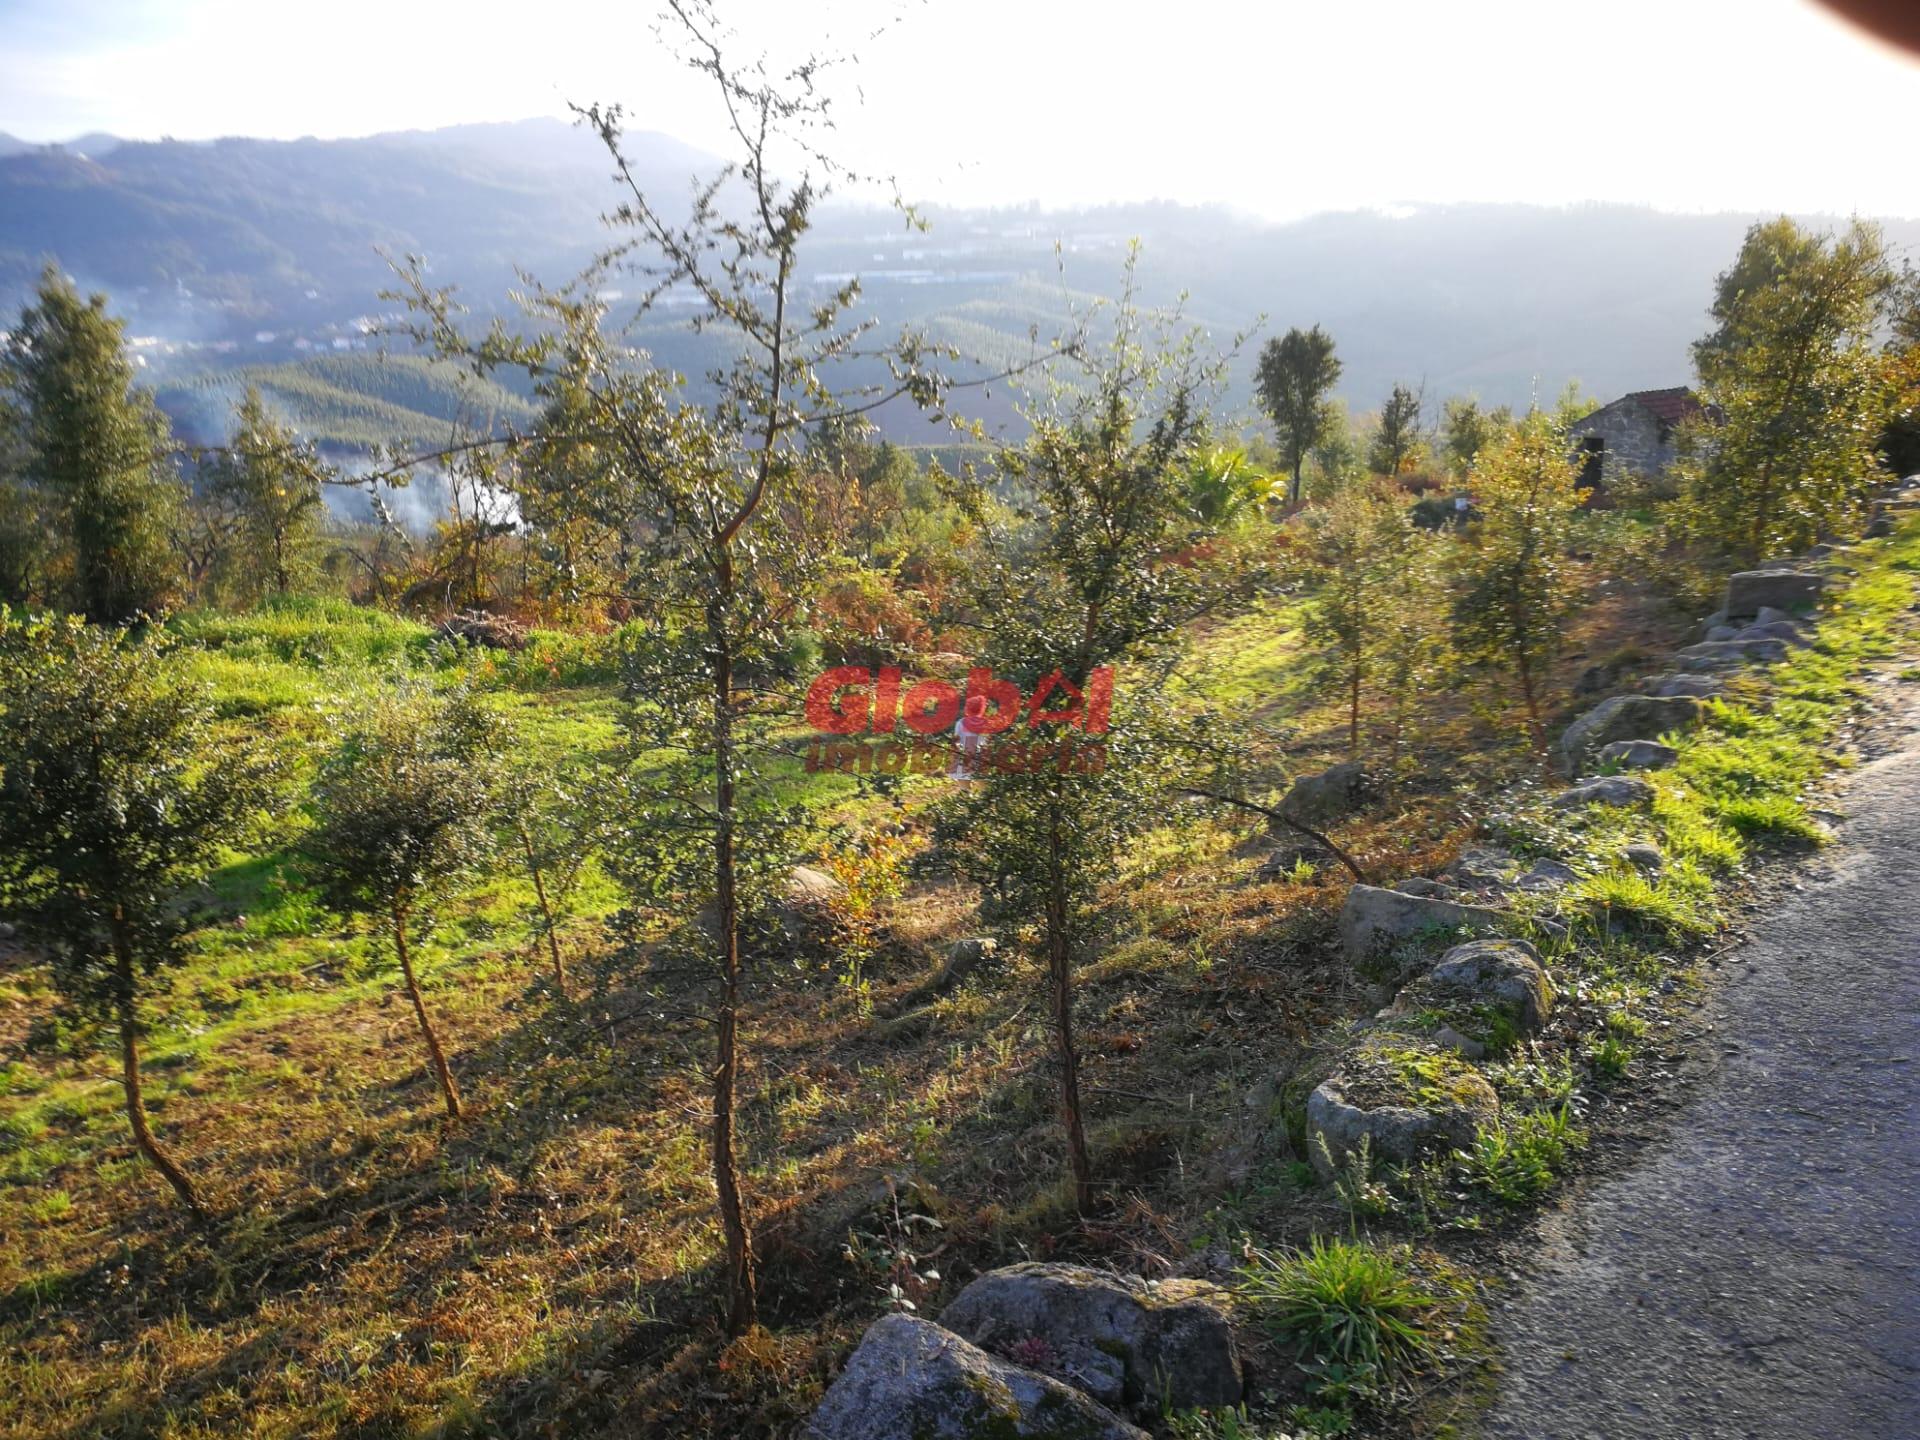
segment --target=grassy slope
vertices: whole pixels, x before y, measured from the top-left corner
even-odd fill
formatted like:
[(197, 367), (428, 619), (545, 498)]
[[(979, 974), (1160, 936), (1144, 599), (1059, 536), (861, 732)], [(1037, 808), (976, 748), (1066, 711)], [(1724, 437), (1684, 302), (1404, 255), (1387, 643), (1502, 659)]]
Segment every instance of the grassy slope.
[[(1040, 975), (1023, 957), (901, 1020), (895, 1002), (925, 974), (938, 943), (970, 927), (971, 900), (934, 879), (910, 897), (864, 996), (816, 960), (782, 967), (758, 1000), (743, 1122), (772, 1335), (723, 1349), (711, 1325), (714, 1233), (701, 1139), (702, 1030), (630, 993), (595, 958), (612, 888), (595, 879), (571, 936), (596, 993), (576, 1008), (557, 1003), (530, 948), (525, 884), (504, 874), (447, 905), (426, 955), (426, 984), (476, 1117), (444, 1132), (409, 1013), (395, 1000), (390, 963), (319, 911), (284, 852), (239, 857), (221, 874), (201, 956), (156, 1004), (150, 1090), (158, 1122), (224, 1214), (215, 1236), (191, 1234), (126, 1142), (117, 1088), (93, 1054), (61, 1061), (17, 1044), (49, 1010), (41, 982), (17, 963), (0, 972), (0, 1101), (0, 1436), (58, 1435), (773, 1434), (809, 1407), (839, 1347), (878, 1312), (893, 1281), (930, 1306), (975, 1268), (1037, 1252), (1139, 1264), (1242, 1235), (1275, 1245), (1358, 1223), (1429, 1238), (1500, 1223), (1495, 1185), (1457, 1203), (1401, 1183), (1341, 1201), (1284, 1160), (1302, 1079), (1330, 1054), (1364, 1001), (1326, 943), (1341, 883), (1248, 884), (1262, 837), (1232, 817), (1190, 815), (1152, 834), (1115, 880), (1117, 939), (1087, 975), (1081, 1010), (1099, 1164), (1114, 1197), (1108, 1220), (1084, 1233), (1064, 1225)], [(1889, 544), (1811, 650), (1775, 672), (1771, 704), (1720, 708), (1661, 789), (1668, 848), (1690, 862), (1649, 902), (1604, 857), (1642, 823), (1603, 813), (1583, 835), (1543, 834), (1533, 811), (1507, 818), (1514, 839), (1563, 842), (1594, 858), (1595, 938), (1554, 958), (1564, 1004), (1552, 1035), (1495, 1075), (1514, 1115), (1544, 1108), (1566, 1084), (1632, 1083), (1634, 1047), (1674, 962), (1647, 928), (1709, 925), (1713, 870), (1792, 822), (1868, 660), (1893, 645), (1920, 537)], [(327, 734), (335, 708), (386, 667), (405, 663), (450, 680), (465, 672), (420, 626), (316, 605), (281, 614), (181, 621), (182, 661), (215, 685), (229, 719), (300, 747)], [(1204, 683), (1286, 738), (1272, 778), (1336, 748), (1339, 716), (1298, 679), (1294, 617), (1282, 608), (1203, 636)], [(542, 635), (527, 657), (482, 657), (473, 676), (552, 754), (604, 748), (616, 734), (613, 693), (579, 641)], [(1341, 832), (1383, 874), (1427, 869), (1462, 843), (1456, 799), (1438, 790), (1404, 796)], [(1465, 704), (1441, 718), (1462, 779), (1513, 769)], [(846, 808), (845, 781), (813, 784), (820, 809)], [(1588, 656), (1617, 643), (1598, 605)], [(1626, 1054), (1593, 1058), (1608, 1035)]]

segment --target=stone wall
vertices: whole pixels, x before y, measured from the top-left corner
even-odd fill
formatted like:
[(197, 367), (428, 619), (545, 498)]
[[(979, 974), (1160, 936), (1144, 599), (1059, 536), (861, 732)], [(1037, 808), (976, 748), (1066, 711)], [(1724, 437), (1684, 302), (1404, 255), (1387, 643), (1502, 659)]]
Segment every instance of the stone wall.
[(1672, 430), (1637, 402), (1622, 399), (1595, 412), (1573, 425), (1569, 432), (1576, 470), (1583, 469), (1589, 438), (1598, 438), (1603, 444), (1600, 484), (1611, 487), (1629, 473), (1651, 478), (1662, 474), (1677, 456)]

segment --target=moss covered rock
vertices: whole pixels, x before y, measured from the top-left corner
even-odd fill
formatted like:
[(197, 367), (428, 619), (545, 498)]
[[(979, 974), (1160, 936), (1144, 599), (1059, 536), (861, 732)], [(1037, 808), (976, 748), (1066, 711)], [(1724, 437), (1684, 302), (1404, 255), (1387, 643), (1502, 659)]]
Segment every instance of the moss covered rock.
[(1424, 1155), (1470, 1147), (1480, 1126), (1498, 1123), (1499, 1101), (1491, 1086), (1472, 1065), (1452, 1051), (1393, 1033), (1371, 1036), (1347, 1056), (1338, 1070), (1315, 1088), (1307, 1104), (1307, 1126), (1313, 1163), (1325, 1176), (1341, 1165), (1364, 1144), (1373, 1158), (1406, 1164)]
[(873, 1324), (801, 1433), (809, 1440), (1149, 1440), (1145, 1432), (1060, 1381), (999, 1359), (938, 1325), (896, 1313)]
[(991, 1271), (972, 1282), (942, 1312), (942, 1324), (974, 1342), (1042, 1368), (1112, 1404), (1169, 1404), (1176, 1409), (1232, 1405), (1242, 1398), (1242, 1376), (1226, 1295), (1217, 1287), (1197, 1280), (1171, 1279), (1158, 1282), (1067, 1264), (1024, 1263)]

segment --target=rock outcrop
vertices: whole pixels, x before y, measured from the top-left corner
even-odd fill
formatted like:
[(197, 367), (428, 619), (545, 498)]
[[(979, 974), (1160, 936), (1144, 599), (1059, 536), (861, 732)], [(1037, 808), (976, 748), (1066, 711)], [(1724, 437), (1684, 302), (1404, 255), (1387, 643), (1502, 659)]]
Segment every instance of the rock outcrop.
[(1670, 672), (1648, 679), (1643, 687), (1646, 694), (1660, 698), (1710, 698), (1725, 694), (1725, 682), (1710, 675)]
[(1537, 894), (1548, 894), (1559, 890), (1578, 879), (1578, 875), (1570, 866), (1556, 859), (1544, 858), (1539, 860), (1523, 874), (1514, 881), (1513, 888), (1521, 892)]
[(1155, 1282), (1075, 1265), (1026, 1263), (991, 1271), (970, 1283), (941, 1313), (942, 1326), (996, 1354), (1017, 1357), (1110, 1406), (1170, 1406), (1176, 1410), (1237, 1404), (1242, 1397), (1242, 1374), (1226, 1294), (1217, 1287), (1198, 1280), (1173, 1279)]
[(1678, 751), (1672, 747), (1652, 740), (1635, 739), (1614, 741), (1600, 748), (1595, 757), (1599, 764), (1615, 764), (1624, 769), (1649, 769), (1670, 767), (1678, 758)]
[(1570, 723), (1560, 737), (1558, 753), (1562, 769), (1569, 774), (1581, 774), (1595, 753), (1616, 741), (1646, 739), (1691, 726), (1699, 719), (1700, 701), (1687, 695), (1664, 696), (1623, 694), (1608, 698)]
[(1312, 1163), (1325, 1176), (1365, 1144), (1371, 1157), (1405, 1163), (1437, 1150), (1465, 1148), (1473, 1144), (1478, 1128), (1498, 1121), (1499, 1099), (1484, 1077), (1450, 1052), (1434, 1049), (1419, 1052), (1438, 1079), (1414, 1081), (1390, 1076), (1383, 1082), (1379, 1071), (1392, 1067), (1391, 1051), (1363, 1051), (1313, 1090), (1306, 1108)]
[(1621, 849), (1620, 858), (1635, 869), (1647, 875), (1657, 875), (1664, 869), (1666, 861), (1665, 854), (1657, 844), (1645, 841), (1630, 843)]
[(1496, 933), (1513, 927), (1513, 916), (1492, 908), (1436, 898), (1414, 896), (1394, 890), (1355, 883), (1349, 890), (1340, 918), (1339, 927), (1343, 951), (1350, 960), (1363, 961), (1424, 934), (1452, 935), (1461, 930), (1480, 933)]
[(986, 1435), (1018, 1440), (1150, 1440), (1143, 1431), (1065, 1383), (1026, 1367), (1001, 1360), (944, 1328), (915, 1317), (894, 1313), (874, 1322), (802, 1431), (807, 1440), (975, 1440)]
[(1289, 788), (1280, 807), (1283, 812), (1311, 824), (1322, 823), (1340, 818), (1361, 807), (1373, 793), (1372, 782), (1359, 761), (1348, 761), (1337, 764), (1318, 774), (1301, 777)]
[(1727, 583), (1724, 613), (1730, 618), (1756, 616), (1762, 607), (1769, 607), (1789, 614), (1809, 609), (1817, 603), (1825, 584), (1823, 576), (1779, 565), (1730, 575)]
[(1688, 671), (1709, 671), (1735, 668), (1749, 664), (1772, 664), (1784, 659), (1787, 653), (1786, 643), (1777, 639), (1733, 639), (1703, 642), (1685, 647), (1675, 653), (1675, 662)]
[(1552, 1006), (1552, 992), (1535, 948), (1524, 940), (1496, 939), (1469, 942), (1450, 949), (1432, 969), (1408, 988), (1447, 1007), (1458, 1005), (1494, 1007), (1507, 1015), (1519, 1035), (1535, 1033), (1544, 1024)]
[(1646, 780), (1624, 775), (1610, 775), (1586, 781), (1554, 796), (1551, 802), (1556, 809), (1572, 809), (1595, 805), (1632, 806), (1652, 801), (1655, 791)]

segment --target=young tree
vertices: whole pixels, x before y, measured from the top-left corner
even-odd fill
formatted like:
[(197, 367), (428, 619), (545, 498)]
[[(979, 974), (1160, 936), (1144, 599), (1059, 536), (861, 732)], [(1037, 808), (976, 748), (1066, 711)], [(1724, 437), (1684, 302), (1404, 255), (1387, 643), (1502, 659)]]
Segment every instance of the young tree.
[(77, 618), (12, 620), (0, 609), (0, 905), (50, 961), (61, 997), (83, 1013), (118, 1023), (124, 1103), (135, 1144), (192, 1212), (203, 1211), (195, 1188), (151, 1130), (141, 1095), (141, 980), (183, 959), (189, 928), (183, 899), (204, 880), (274, 797), (274, 771), (257, 753), (218, 736), (209, 697), (165, 670), (156, 639), (82, 624)]
[(1302, 474), (1305, 461), (1320, 439), (1328, 423), (1328, 393), (1339, 378), (1342, 367), (1334, 352), (1334, 340), (1316, 324), (1306, 332), (1292, 327), (1285, 336), (1269, 340), (1261, 350), (1256, 370), (1256, 386), (1261, 403), (1274, 423), (1280, 454), (1292, 474), (1289, 503), (1298, 505), (1302, 497)]
[[(1217, 373), (1198, 361), (1191, 336), (1175, 344), (1163, 330), (1149, 330), (1131, 305), (1131, 272), (1109, 352), (1088, 366), (1088, 381), (1033, 418), (1031, 439), (1002, 464), (1031, 497), (1032, 521), (1001, 536), (976, 594), (987, 642), (981, 660), (999, 681), (1016, 683), (1033, 698), (1024, 716), (1004, 695), (989, 704), (984, 676), (968, 698), (991, 739), (978, 776), (943, 817), (942, 831), (960, 869), (980, 881), (991, 898), (989, 913), (1012, 940), (1036, 929), (1045, 950), (1063, 1123), (1076, 1207), (1084, 1215), (1093, 1207), (1093, 1164), (1087, 1140), (1075, 1026), (1075, 974), (1094, 949), (1100, 932), (1100, 888), (1128, 839), (1161, 815), (1177, 738), (1163, 698), (1179, 626), (1207, 604), (1219, 582), (1193, 557), (1211, 529), (1192, 514), (1188, 480), (1205, 434), (1199, 397)], [(1090, 720), (1098, 667), (1116, 667), (1124, 685), (1104, 736)], [(1048, 751), (1058, 741), (1075, 746), (1076, 760), (1063, 764)], [(1081, 717), (1050, 720), (1049, 710)]]
[(50, 265), (40, 281), (35, 303), (24, 309), (0, 359), (0, 393), (24, 421), (25, 481), (56, 505), (63, 539), (71, 550), (74, 606), (96, 623), (121, 622), (162, 607), (175, 580), (168, 537), (171, 515), (180, 502), (180, 487), (170, 468), (171, 441), (166, 422), (146, 392), (136, 387), (122, 341), (123, 323), (109, 316), (104, 294), (85, 299)]
[(1503, 435), (1513, 423), (1511, 409), (1505, 405), (1483, 410), (1476, 396), (1449, 399), (1445, 402), (1442, 432), (1442, 445), (1448, 472), (1457, 479), (1465, 480), (1478, 456)]
[(1379, 490), (1357, 486), (1345, 490), (1311, 514), (1308, 565), (1316, 588), (1306, 616), (1307, 637), (1319, 647), (1321, 663), (1336, 676), (1348, 703), (1348, 755), (1360, 755), (1362, 694), (1396, 619), (1389, 594), (1398, 590), (1398, 571), (1418, 541), (1405, 507)]
[(566, 968), (558, 932), (590, 859), (606, 837), (606, 796), (591, 775), (544, 766), (519, 764), (504, 781), (500, 806), (535, 893), (537, 930), (549, 955), (555, 988), (564, 1000), (569, 994)]
[(1365, 447), (1355, 428), (1345, 401), (1335, 399), (1326, 406), (1326, 422), (1308, 457), (1312, 465), (1312, 477), (1307, 481), (1306, 492), (1311, 499), (1323, 500), (1367, 478)]
[(1374, 473), (1395, 479), (1414, 462), (1423, 444), (1422, 421), (1424, 406), (1423, 394), (1396, 383), (1381, 411), (1369, 449), (1369, 464)]
[(328, 902), (345, 915), (361, 915), (386, 928), (450, 1119), (462, 1114), (458, 1088), (427, 1010), (412, 960), (410, 933), (429, 906), (459, 880), (471, 875), (492, 850), (490, 833), (501, 741), (500, 721), (464, 690), (445, 698), (405, 692), (382, 695), (361, 714), (322, 765), (314, 786), (315, 825), (302, 845)]
[[(619, 837), (606, 858), (636, 901), (668, 900), (681, 922), (670, 944), (645, 950), (663, 968), (693, 962), (703, 979), (690, 987), (711, 1022), (711, 1159), (723, 1240), (728, 1333), (740, 1334), (757, 1322), (757, 1281), (747, 1200), (741, 1183), (736, 1120), (748, 992), (743, 930), (769, 909), (778, 880), (796, 857), (795, 815), (781, 802), (766, 765), (779, 712), (761, 686), (782, 667), (787, 632), (799, 622), (822, 542), (811, 524), (804, 437), (899, 399), (937, 410), (952, 389), (939, 367), (963, 357), (908, 332), (889, 345), (870, 344), (856, 280), (824, 292), (799, 266), (815, 208), (830, 183), (847, 176), (814, 143), (830, 121), (819, 59), (784, 66), (737, 58), (706, 0), (669, 0), (669, 25), (692, 67), (718, 90), (738, 158), (691, 197), (648, 195), (627, 160), (620, 109), (591, 106), (580, 113), (606, 146), (624, 198), (609, 220), (623, 238), (571, 287), (528, 296), (539, 333), (523, 339), (498, 326), (478, 341), (464, 334), (450, 297), (406, 276), (418, 339), (485, 374), (507, 366), (527, 372), (548, 424), (567, 428), (509, 441), (512, 453), (549, 440), (612, 451), (607, 465), (585, 469), (593, 511), (632, 544), (633, 568), (627, 602), (652, 623), (625, 631), (628, 759)], [(671, 312), (717, 342), (701, 405), (606, 329), (594, 286), (611, 274), (632, 280), (643, 318), (670, 296), (695, 295), (699, 308)], [(685, 1006), (686, 974), (673, 971)]]
[(1875, 450), (1889, 401), (1883, 359), (1873, 341), (1896, 278), (1878, 228), (1857, 221), (1843, 237), (1813, 236), (1784, 217), (1752, 227), (1733, 267), (1720, 278), (1713, 312), (1717, 327), (1694, 348), (1705, 399), (1718, 411), (1718, 423), (1692, 432), (1679, 468), (1684, 522), (1692, 534), (1751, 563), (1775, 553), (1800, 549), (1852, 520), (1881, 472)]
[(1417, 724), (1442, 680), (1451, 648), (1440, 602), (1447, 592), (1442, 559), (1451, 547), (1446, 537), (1413, 523), (1411, 507), (1400, 511), (1405, 529), (1397, 535), (1399, 552), (1379, 599), (1382, 611), (1375, 640), (1374, 685), (1385, 701), (1382, 729), (1389, 773), (1397, 775), (1414, 766)]
[(873, 441), (868, 424), (836, 419), (817, 428), (808, 436), (804, 461), (814, 494), (817, 522), (825, 533), (838, 537), (843, 555), (873, 568), (883, 536), (904, 511), (915, 467), (909, 453), (885, 440)]
[(1479, 516), (1457, 551), (1458, 583), (1452, 611), (1456, 643), (1465, 657), (1512, 676), (1520, 689), (1532, 745), (1544, 764), (1549, 753), (1542, 712), (1542, 691), (1548, 670), (1564, 646), (1564, 625), (1576, 599), (1568, 559), (1571, 525), (1579, 498), (1563, 431), (1545, 416), (1533, 415), (1476, 463), (1472, 483)]
[(285, 595), (305, 577), (325, 508), (322, 488), (328, 473), (312, 448), (271, 415), (255, 386), (249, 385), (235, 413), (235, 430), (227, 448), (214, 460), (208, 488), (236, 519), (239, 569), (248, 576), (249, 590)]

